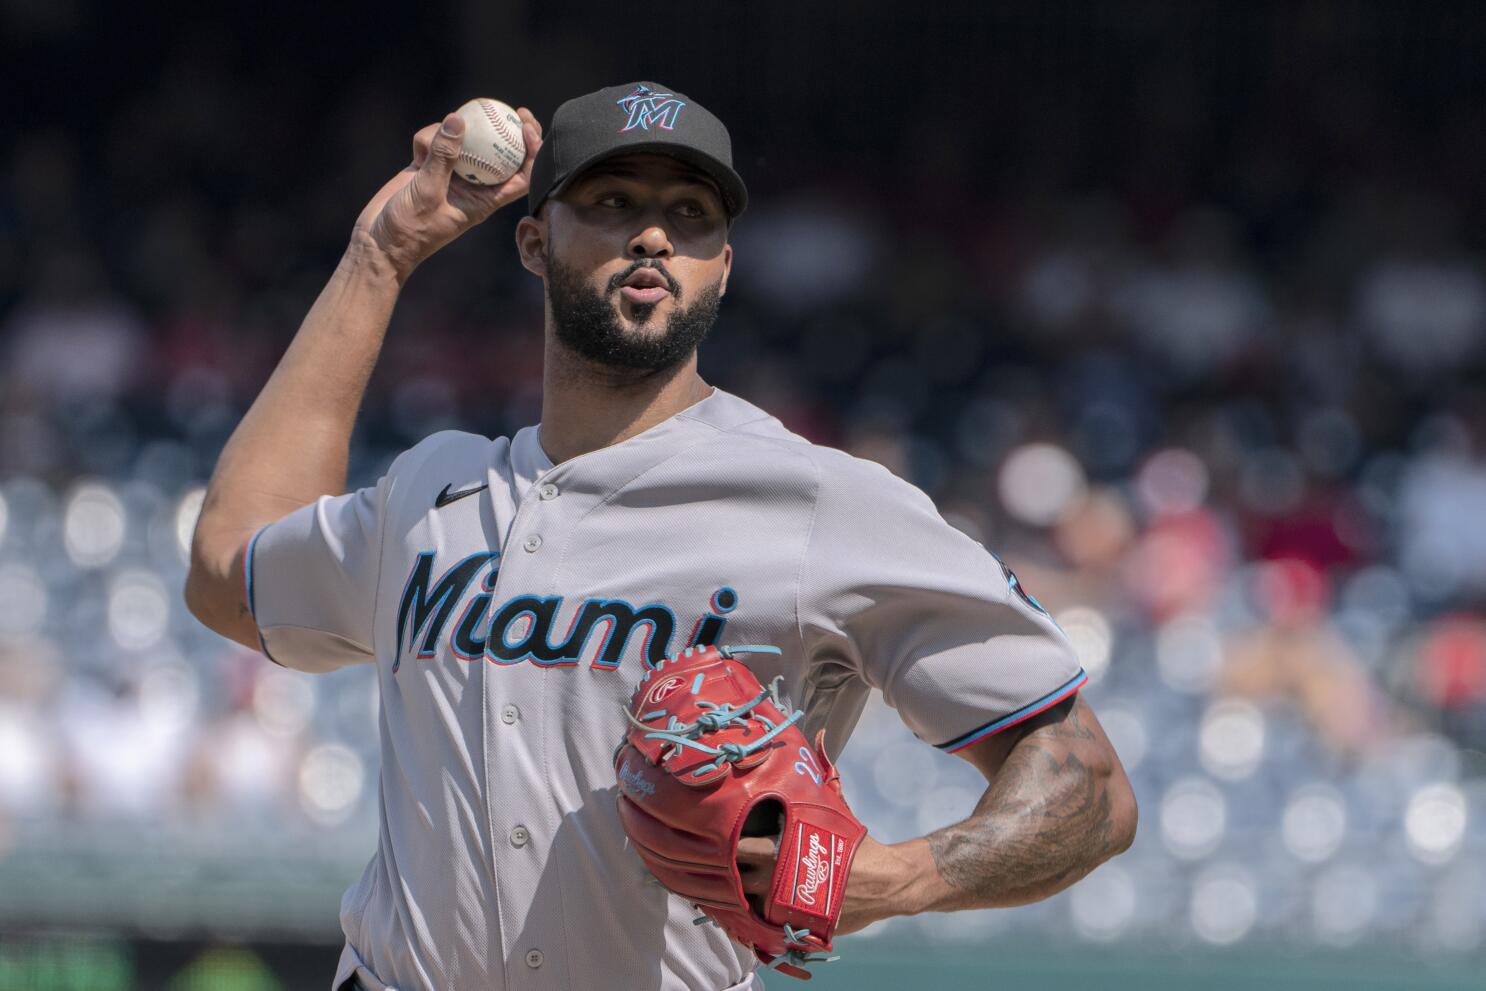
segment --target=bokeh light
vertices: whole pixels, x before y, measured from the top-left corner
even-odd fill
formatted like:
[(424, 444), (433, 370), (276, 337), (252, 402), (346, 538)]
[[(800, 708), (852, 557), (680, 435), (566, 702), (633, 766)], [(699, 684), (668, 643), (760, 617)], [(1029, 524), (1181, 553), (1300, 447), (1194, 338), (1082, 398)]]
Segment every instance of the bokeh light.
[(1069, 902), (1071, 919), (1075, 930), (1082, 938), (1097, 942), (1111, 942), (1123, 936), (1134, 922), (1139, 896), (1136, 880), (1115, 860), (1103, 865), (1073, 888)]
[(1208, 470), (1201, 460), (1192, 452), (1179, 448), (1169, 448), (1157, 452), (1148, 458), (1137, 475), (1135, 485), (1142, 504), (1147, 512), (1154, 514), (1175, 514), (1188, 512), (1201, 506), (1207, 494), (1209, 482)]
[(171, 600), (160, 577), (153, 572), (141, 570), (129, 570), (116, 577), (110, 585), (107, 606), (109, 632), (114, 642), (126, 650), (142, 650), (155, 646), (164, 636), (170, 618)]
[(1445, 783), (1425, 785), (1416, 790), (1408, 801), (1404, 822), (1409, 849), (1424, 863), (1439, 864), (1447, 862), (1458, 852), (1464, 836), (1467, 822), (1467, 807), (1464, 795), (1457, 785)]
[(253, 710), (260, 726), (273, 737), (286, 738), (297, 736), (307, 727), (315, 707), (315, 693), (313, 684), (307, 675), (274, 667), (263, 667), (253, 691)]
[(1163, 841), (1167, 849), (1176, 857), (1188, 860), (1204, 858), (1214, 852), (1223, 840), (1227, 825), (1227, 806), (1224, 794), (1212, 783), (1199, 777), (1189, 777), (1176, 782), (1165, 793), (1160, 804), (1160, 823)]
[(1228, 945), (1239, 941), (1249, 934), (1258, 916), (1259, 904), (1256, 884), (1249, 870), (1234, 864), (1213, 866), (1200, 874), (1194, 882), (1190, 908), (1190, 925), (1198, 937), (1211, 944)]
[(1065, 449), (1053, 444), (1036, 443), (1024, 445), (1012, 451), (1003, 464), (999, 476), (999, 493), (1002, 504), (1012, 517), (1030, 525), (1046, 527), (1057, 523), (1086, 493), (1086, 484), (1083, 471), (1077, 460)]
[(1326, 782), (1311, 782), (1296, 790), (1285, 805), (1282, 823), (1282, 834), (1287, 850), (1298, 859), (1310, 863), (1323, 862), (1335, 854), (1345, 838), (1347, 826), (1347, 813), (1345, 801), (1338, 789)]
[(64, 538), (66, 550), (72, 561), (81, 568), (97, 568), (106, 565), (116, 557), (122, 547), (125, 535), (126, 517), (124, 506), (112, 488), (102, 483), (91, 482), (78, 485), (67, 499), (64, 511)]
[(1222, 699), (1211, 705), (1204, 714), (1200, 729), (1200, 755), (1203, 767), (1213, 776), (1229, 780), (1239, 780), (1252, 774), (1263, 759), (1265, 739), (1265, 722), (1263, 714), (1253, 703), (1242, 699)]
[(1119, 703), (1109, 704), (1100, 703), (1098, 710), (1098, 718), (1126, 770), (1132, 772), (1138, 769), (1145, 760), (1149, 744), (1150, 734), (1145, 721), (1135, 710)]
[(1058, 612), (1054, 618), (1067, 636), (1077, 656), (1091, 683), (1097, 683), (1107, 671), (1112, 654), (1113, 644), (1113, 633), (1110, 623), (1100, 611), (1090, 607), (1076, 606)]
[(1429, 952), (1465, 955), (1476, 951), (1486, 944), (1486, 889), (1486, 864), (1479, 859), (1464, 860), (1439, 876), (1427, 910), (1425, 924), (1419, 935), (1419, 943)]
[(188, 729), (196, 719), (200, 694), (199, 678), (194, 668), (177, 659), (171, 659), (151, 665), (140, 678), (139, 701), (142, 714), (149, 723), (175, 730)]
[(1338, 865), (1323, 872), (1316, 879), (1311, 892), (1310, 907), (1312, 922), (1317, 936), (1326, 943), (1347, 947), (1357, 942), (1367, 930), (1377, 914), (1381, 897), (1378, 882), (1367, 869), (1354, 865)]
[(1222, 663), (1223, 647), (1215, 626), (1209, 617), (1198, 614), (1186, 614), (1175, 618), (1160, 627), (1156, 636), (1156, 658), (1158, 671), (1165, 684), (1179, 692), (1194, 694), (1204, 692), (1212, 685)]
[(320, 825), (329, 827), (343, 822), (353, 810), (363, 791), (365, 772), (361, 759), (349, 748), (337, 743), (324, 743), (311, 748), (306, 754), (299, 771), (298, 788), (301, 807), (310, 819)]
[(43, 729), (36, 717), (0, 700), (0, 811), (29, 816), (52, 811), (57, 797), (56, 787), (60, 781), (58, 762)]

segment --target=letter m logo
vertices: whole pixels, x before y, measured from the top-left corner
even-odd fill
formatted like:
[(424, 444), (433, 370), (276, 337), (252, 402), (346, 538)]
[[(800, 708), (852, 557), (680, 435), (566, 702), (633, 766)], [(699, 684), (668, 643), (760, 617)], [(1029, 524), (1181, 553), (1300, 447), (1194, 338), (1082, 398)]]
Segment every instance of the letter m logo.
[(649, 130), (652, 124), (667, 130), (673, 129), (680, 111), (686, 104), (669, 93), (656, 93), (644, 86), (638, 86), (635, 91), (617, 101), (619, 108), (626, 114), (627, 120), (620, 133), (636, 129)]
[(434, 656), (436, 645), (455, 605), (478, 571), (498, 554), (487, 552), (480, 552), (467, 557), (446, 572), (435, 583), (432, 578), (433, 552), (420, 553), (408, 577), (399, 605), (397, 619), (398, 653), (393, 666), (394, 672), (399, 668), (402, 651), (412, 649), (423, 633), (422, 643), (418, 645), (417, 656), (426, 659)]

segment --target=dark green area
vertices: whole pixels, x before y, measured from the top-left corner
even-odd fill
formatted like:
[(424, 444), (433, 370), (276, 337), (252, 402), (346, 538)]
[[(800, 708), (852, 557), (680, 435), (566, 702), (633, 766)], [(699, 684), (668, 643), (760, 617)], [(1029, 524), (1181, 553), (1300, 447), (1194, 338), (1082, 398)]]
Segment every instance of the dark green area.
[[(837, 944), (843, 959), (818, 968), (809, 984), (810, 991), (864, 991), (1034, 987), (1039, 991), (1266, 991), (1486, 991), (1486, 959), (1479, 956), (1429, 961), (1409, 955), (1368, 950), (1338, 951), (1299, 950), (1288, 947), (1251, 947), (1229, 951), (1202, 949), (1159, 951), (1120, 946), (1104, 949), (1033, 942), (992, 942), (979, 949), (879, 942), (858, 945), (846, 939)], [(772, 978), (769, 989), (793, 987), (786, 978)]]
[(20, 941), (0, 940), (0, 990), (9, 991), (130, 991), (135, 985), (132, 955), (128, 944), (121, 940), (57, 938), (53, 939)]

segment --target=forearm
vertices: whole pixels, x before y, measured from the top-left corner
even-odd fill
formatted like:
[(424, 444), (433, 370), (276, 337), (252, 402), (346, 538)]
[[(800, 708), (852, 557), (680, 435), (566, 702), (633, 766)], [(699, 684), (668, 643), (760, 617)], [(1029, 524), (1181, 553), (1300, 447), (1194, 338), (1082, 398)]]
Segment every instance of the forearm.
[(353, 242), (303, 321), (288, 350), (223, 449), (211, 476), (193, 543), (193, 571), (222, 572), (252, 530), (326, 494), (339, 494), (345, 489), (350, 434), (399, 292), (396, 274), (375, 251)]
[(970, 817), (923, 838), (920, 853), (924, 869), (916, 874), (916, 890), (908, 900), (922, 911), (943, 911), (967, 908), (1009, 907), (1038, 901), (1065, 889), (1124, 848), (1113, 839), (1115, 821), (1106, 782), (1079, 776), (1039, 755), (1031, 758), (1043, 766), (1028, 769), (1027, 777), (1044, 779), (1049, 789), (1045, 792), (989, 789)]
[(882, 852), (894, 862), (891, 870), (872, 873), (885, 881), (873, 886), (879, 909), (868, 914), (875, 916), (1013, 906), (1041, 900), (1064, 889), (1131, 844), (1137, 814), (1132, 790), (1097, 721), (1078, 697), (1027, 730), (1008, 753), (970, 817), (923, 837), (889, 846)]

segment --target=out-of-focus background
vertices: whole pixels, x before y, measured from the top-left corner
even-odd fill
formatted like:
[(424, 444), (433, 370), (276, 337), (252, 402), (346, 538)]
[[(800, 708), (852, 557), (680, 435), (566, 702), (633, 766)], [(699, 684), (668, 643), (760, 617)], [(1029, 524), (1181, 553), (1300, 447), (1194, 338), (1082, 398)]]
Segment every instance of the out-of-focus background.
[[(771, 410), (808, 437), (881, 462), (929, 492), (949, 520), (1001, 553), (1070, 634), (1092, 679), (1087, 691), (1139, 791), (1143, 821), (1134, 849), (1054, 900), (1015, 910), (900, 919), (840, 942), (845, 958), (816, 978), (822, 989), (1039, 983), (1048, 988), (1479, 988), (1486, 985), (1486, 223), (1486, 10), (1476, 2), (875, 2), (652, 4), (452, 2), (331, 8), (0, 1), (0, 504), (0, 989), (265, 989), (327, 986), (340, 940), (335, 906), (374, 847), (378, 758), (372, 673), (311, 677), (285, 671), (197, 626), (180, 601), (187, 539), (212, 462), (335, 264), (359, 207), (408, 158), (411, 132), (476, 94), (528, 105), (544, 120), (562, 99), (608, 84), (653, 77), (703, 102), (728, 122), (754, 204), (735, 229), (736, 277), (701, 361), (705, 377)], [(539, 418), (540, 287), (514, 260), (512, 208), (426, 263), (405, 290), (354, 446), (353, 485), (373, 480), (394, 453), (440, 427), (502, 435)], [(914, 741), (888, 708), (873, 706), (844, 753), (847, 795), (880, 840), (915, 836), (968, 814), (983, 784), (970, 767)]]

